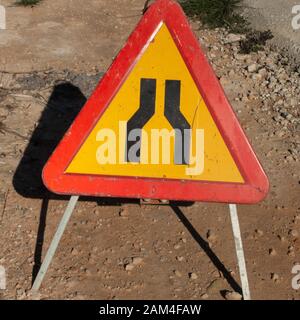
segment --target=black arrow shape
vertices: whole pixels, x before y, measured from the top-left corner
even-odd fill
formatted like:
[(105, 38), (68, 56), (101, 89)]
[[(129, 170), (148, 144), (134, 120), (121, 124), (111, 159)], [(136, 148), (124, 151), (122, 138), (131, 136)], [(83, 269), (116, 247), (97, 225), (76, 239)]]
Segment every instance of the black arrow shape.
[[(140, 163), (141, 144), (141, 140), (142, 130), (148, 121), (152, 118), (155, 113), (156, 86), (156, 79), (146, 79), (142, 78), (140, 86), (140, 107), (137, 111), (127, 123), (127, 136), (126, 157), (126, 161), (129, 162)], [(129, 151), (134, 144), (137, 151), (135, 155), (129, 155)], [(139, 138), (139, 143), (137, 142), (137, 138)]]
[(191, 128), (188, 122), (180, 110), (181, 81), (175, 80), (166, 80), (165, 91), (165, 110), (164, 112), (165, 116), (175, 131), (175, 164), (189, 164), (190, 138), (190, 130)]

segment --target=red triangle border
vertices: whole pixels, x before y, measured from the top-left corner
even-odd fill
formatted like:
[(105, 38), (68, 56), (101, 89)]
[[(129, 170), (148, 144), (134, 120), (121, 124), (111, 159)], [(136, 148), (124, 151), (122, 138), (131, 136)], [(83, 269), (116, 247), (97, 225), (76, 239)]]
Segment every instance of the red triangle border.
[[(172, 0), (157, 0), (147, 11), (101, 81), (48, 161), (43, 171), (43, 180), (48, 189), (58, 194), (79, 195), (106, 197), (120, 197), (177, 200), (234, 203), (257, 203), (265, 198), (269, 189), (268, 179), (240, 125), (234, 112), (222, 88), (200, 46), (199, 42), (192, 31), (186, 18), (180, 6)], [(214, 182), (190, 181), (128, 177), (95, 176), (64, 173), (68, 165), (119, 89), (151, 37), (161, 22), (166, 24), (194, 79), (227, 145), (245, 180), (245, 184)]]

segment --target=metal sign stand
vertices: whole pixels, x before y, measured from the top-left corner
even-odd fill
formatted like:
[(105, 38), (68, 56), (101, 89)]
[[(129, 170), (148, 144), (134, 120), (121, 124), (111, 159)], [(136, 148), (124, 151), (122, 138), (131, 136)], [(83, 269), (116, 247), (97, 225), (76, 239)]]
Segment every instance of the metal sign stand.
[(238, 216), (236, 204), (230, 204), (229, 206), (230, 210), (230, 214), (235, 245), (238, 262), (242, 286), (243, 296), (244, 300), (251, 300), (249, 285), (247, 273), (244, 253), (240, 229)]
[[(66, 227), (69, 221), (77, 203), (79, 199), (79, 196), (72, 196), (69, 201), (68, 205), (62, 218), (60, 222), (57, 230), (51, 243), (41, 267), (36, 278), (32, 287), (32, 291), (37, 292), (40, 288), (40, 287), (48, 269), (56, 251), (60, 241), (64, 233)], [(251, 300), (247, 274), (244, 254), (241, 235), (238, 217), (237, 210), (237, 206), (234, 204), (230, 204), (230, 215), (231, 219), (234, 238), (241, 280), (244, 300)]]
[(58, 245), (72, 214), (79, 199), (79, 196), (72, 196), (69, 201), (68, 205), (62, 218), (60, 222), (57, 230), (52, 241), (38, 274), (34, 282), (32, 289), (32, 291), (38, 291), (45, 276), (50, 264), (57, 249)]

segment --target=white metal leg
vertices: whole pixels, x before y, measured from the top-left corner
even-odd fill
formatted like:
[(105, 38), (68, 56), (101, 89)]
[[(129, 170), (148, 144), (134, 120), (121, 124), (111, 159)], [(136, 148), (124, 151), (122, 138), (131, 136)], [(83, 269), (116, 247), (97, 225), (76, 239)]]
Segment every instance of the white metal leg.
[(247, 273), (244, 253), (241, 235), (238, 216), (237, 210), (237, 206), (234, 204), (230, 204), (230, 213), (235, 244), (238, 262), (242, 286), (243, 296), (244, 300), (251, 300), (249, 285)]
[(79, 199), (79, 196), (72, 196), (70, 200), (56, 232), (49, 248), (46, 255), (41, 267), (32, 287), (32, 291), (38, 291), (45, 276), (47, 271), (56, 251), (62, 236), (73, 212), (77, 203)]

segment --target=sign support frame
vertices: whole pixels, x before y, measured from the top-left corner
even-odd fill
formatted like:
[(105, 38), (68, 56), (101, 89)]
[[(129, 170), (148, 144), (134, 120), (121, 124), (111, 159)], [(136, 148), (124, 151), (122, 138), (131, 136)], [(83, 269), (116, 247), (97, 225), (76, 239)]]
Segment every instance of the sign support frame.
[(241, 282), (242, 286), (243, 298), (245, 300), (251, 300), (251, 297), (247, 272), (245, 258), (244, 250), (243, 247), (241, 234), (239, 221), (238, 217), (237, 206), (236, 204), (230, 204), (229, 207), (230, 211), (230, 215), (232, 227), (233, 234), (235, 243), (235, 247), (238, 263)]
[(41, 267), (36, 277), (33, 285), (31, 291), (35, 292), (39, 291), (40, 287), (49, 267), (52, 261), (60, 241), (63, 235), (67, 225), (71, 217), (74, 210), (79, 199), (79, 196), (71, 196), (67, 207), (59, 224), (56, 232), (49, 247)]
[[(54, 256), (67, 225), (78, 202), (80, 196), (71, 196), (69, 202), (50, 245), (47, 252), (41, 267), (36, 277), (33, 285), (31, 291), (34, 292), (38, 292), (45, 276), (54, 257)], [(244, 300), (251, 300), (251, 298), (248, 279), (246, 267), (245, 258), (242, 241), (240, 228), (237, 209), (237, 204), (230, 204), (229, 207), (233, 233), (240, 275)]]

